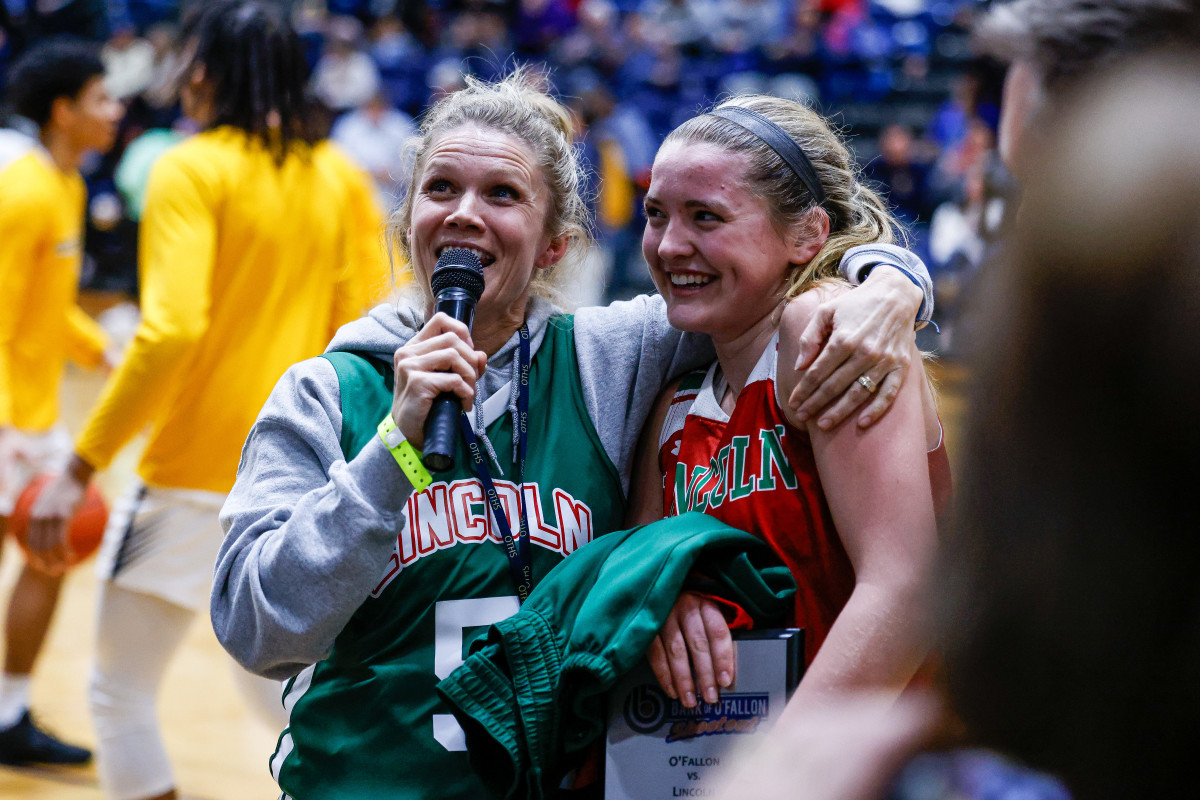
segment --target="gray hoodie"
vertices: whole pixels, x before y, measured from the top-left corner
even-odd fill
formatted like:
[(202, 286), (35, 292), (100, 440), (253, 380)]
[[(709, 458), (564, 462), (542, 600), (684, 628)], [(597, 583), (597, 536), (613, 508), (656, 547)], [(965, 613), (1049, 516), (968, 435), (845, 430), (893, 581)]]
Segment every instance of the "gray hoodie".
[[(211, 599), (211, 615), (215, 633), (227, 651), (249, 671), (283, 680), (324, 658), (349, 620), (377, 584), (394, 548), (404, 506), (414, 489), (383, 443), (375, 436), (351, 462), (345, 462), (340, 443), (342, 421), (338, 381), (331, 362), (316, 357), (293, 366), (280, 379), (254, 425), (243, 449), (236, 482), (220, 515), (226, 535), (218, 556)], [(679, 333), (668, 324), (662, 298), (642, 296), (631, 301), (577, 311), (574, 333), (586, 409), (626, 491), (638, 436), (659, 391), (672, 376), (710, 364), (715, 355), (707, 337)], [(327, 349), (374, 352), (386, 361), (423, 326), (423, 314), (380, 305), (366, 317), (342, 327)], [(486, 424), (503, 412), (506, 404), (485, 402), (507, 383), (518, 338), (515, 334), (490, 360), (476, 391), (484, 402)], [(548, 302), (534, 298), (527, 317), (534, 353), (541, 344), (549, 317), (555, 312)], [(892, 255), (929, 286), (928, 276), (919, 260), (875, 247), (871, 257)], [(858, 278), (862, 259), (846, 256), (842, 273)], [(926, 314), (933, 302), (927, 291)]]
[[(348, 464), (342, 454), (340, 396), (336, 373), (328, 360), (315, 357), (292, 367), (282, 377), (261, 412), (244, 447), (236, 482), (220, 515), (226, 534), (217, 562), (211, 606), (214, 629), (225, 648), (250, 671), (276, 678), (287, 678), (327, 655), (336, 637), (379, 580), (395, 544), (403, 508), (414, 488), (377, 436)], [(626, 490), (638, 436), (658, 392), (671, 376), (710, 363), (715, 355), (707, 338), (678, 332), (668, 325), (662, 298), (642, 296), (631, 301), (578, 311), (575, 321), (575, 341), (586, 408)], [(342, 328), (327, 349), (371, 351), (390, 363), (393, 353), (418, 331), (424, 319), (412, 311), (379, 306), (366, 317)], [(518, 337), (514, 335), (491, 359), (477, 390), (484, 403), (507, 383)], [(553, 307), (535, 297), (527, 316), (534, 354), (541, 345)]]

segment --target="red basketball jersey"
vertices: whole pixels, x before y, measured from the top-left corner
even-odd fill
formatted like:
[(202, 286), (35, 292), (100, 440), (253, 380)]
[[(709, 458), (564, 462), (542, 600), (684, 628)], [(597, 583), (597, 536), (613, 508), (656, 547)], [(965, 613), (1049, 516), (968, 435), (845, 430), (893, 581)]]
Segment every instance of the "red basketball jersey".
[(664, 509), (668, 516), (696, 509), (766, 540), (790, 569), (797, 583), (794, 624), (805, 629), (806, 663), (810, 663), (854, 587), (854, 572), (830, 517), (807, 434), (790, 425), (775, 400), (776, 341), (772, 339), (751, 374), (730, 416), (722, 410), (719, 399), (725, 388), (716, 363), (700, 378), (698, 372), (682, 380), (669, 410), (660, 439), (659, 465), (664, 478)]
[[(854, 571), (834, 526), (824, 495), (807, 433), (791, 426), (776, 402), (777, 335), (764, 351), (737, 400), (733, 413), (727, 416), (719, 404), (725, 387), (716, 363), (705, 373), (694, 373), (682, 379), (665, 420), (660, 439), (659, 466), (664, 479), (664, 509), (668, 516), (695, 509), (767, 540), (789, 568), (797, 583), (794, 624), (806, 630), (806, 664), (811, 662), (854, 587)], [(927, 455), (936, 510), (942, 511), (950, 496), (950, 468), (943, 442)]]

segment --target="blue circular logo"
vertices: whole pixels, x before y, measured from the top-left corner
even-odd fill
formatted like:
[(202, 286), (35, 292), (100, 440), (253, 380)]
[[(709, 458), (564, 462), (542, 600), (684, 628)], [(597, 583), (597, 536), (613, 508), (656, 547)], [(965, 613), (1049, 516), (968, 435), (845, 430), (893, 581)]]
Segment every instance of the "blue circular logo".
[(648, 684), (644, 684), (632, 690), (626, 699), (623, 711), (625, 720), (631, 729), (640, 734), (652, 733), (663, 724), (668, 706), (666, 696), (658, 687)]

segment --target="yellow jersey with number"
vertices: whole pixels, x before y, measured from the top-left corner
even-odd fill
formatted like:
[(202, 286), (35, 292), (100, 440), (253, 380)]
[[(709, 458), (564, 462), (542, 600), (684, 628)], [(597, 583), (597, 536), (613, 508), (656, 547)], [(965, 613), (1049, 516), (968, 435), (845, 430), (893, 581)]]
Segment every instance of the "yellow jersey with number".
[(0, 154), (0, 426), (12, 426), (27, 432), (42, 432), (52, 427), (58, 419), (60, 386), (66, 361), (70, 359), (86, 367), (100, 365), (107, 342), (103, 331), (77, 304), (86, 191), (78, 172), (63, 173), (36, 141), (5, 131)]
[(260, 143), (237, 129), (222, 127), (193, 136), (166, 152), (152, 168), (140, 231), (139, 262), (142, 319), (123, 362), (110, 378), (77, 441), (77, 452), (97, 469), (106, 467), (120, 448), (145, 427), (150, 435), (137, 472), (150, 485), (228, 492), (235, 478), (241, 446), (278, 377), (294, 362), (319, 354), (338, 327), (363, 313), (384, 263), (378, 211), (362, 202), (368, 178), (327, 143), (294, 149), (280, 166)]

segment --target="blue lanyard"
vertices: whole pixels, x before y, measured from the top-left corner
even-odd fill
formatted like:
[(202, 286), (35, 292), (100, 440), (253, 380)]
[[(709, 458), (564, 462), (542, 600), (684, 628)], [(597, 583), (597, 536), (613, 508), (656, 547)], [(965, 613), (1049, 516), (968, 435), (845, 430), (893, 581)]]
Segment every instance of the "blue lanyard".
[(517, 443), (518, 461), (516, 480), (520, 513), (519, 534), (514, 538), (507, 516), (500, 502), (486, 458), (473, 430), (470, 419), (466, 412), (460, 413), (459, 424), (469, 452), (473, 470), (484, 486), (485, 494), (495, 522), (500, 529), (511, 576), (517, 590), (519, 601), (524, 603), (532, 589), (533, 575), (523, 481), (527, 446), (527, 424), (529, 397), (530, 337), (527, 327), (523, 325), (519, 332), (518, 370), (519, 378), (516, 428), (514, 434)]

